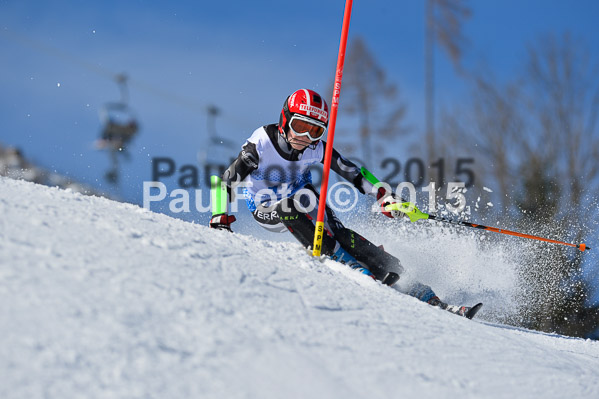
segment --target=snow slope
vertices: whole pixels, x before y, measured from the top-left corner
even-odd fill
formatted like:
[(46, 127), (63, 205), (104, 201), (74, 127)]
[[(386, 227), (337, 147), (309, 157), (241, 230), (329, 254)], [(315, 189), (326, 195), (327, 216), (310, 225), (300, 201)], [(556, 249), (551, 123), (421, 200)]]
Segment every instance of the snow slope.
[(0, 398), (359, 398), (422, 397), (447, 398), (599, 398), (599, 342), (565, 337), (512, 328), (479, 320), (469, 321), (416, 301), (331, 261), (321, 262), (308, 256), (296, 243), (275, 243), (247, 236), (215, 231), (129, 205), (0, 177)]

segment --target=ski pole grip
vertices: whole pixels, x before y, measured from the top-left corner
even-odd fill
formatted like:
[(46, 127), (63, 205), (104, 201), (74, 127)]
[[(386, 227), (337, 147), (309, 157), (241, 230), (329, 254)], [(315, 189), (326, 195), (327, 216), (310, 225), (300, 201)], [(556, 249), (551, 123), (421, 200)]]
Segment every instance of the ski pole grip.
[(213, 175), (211, 178), (211, 204), (212, 216), (227, 213), (228, 209), (228, 195), (226, 186), (223, 184), (222, 180), (219, 176)]
[(360, 171), (361, 175), (369, 182), (373, 185), (380, 183), (380, 181), (368, 170), (364, 167), (362, 167)]

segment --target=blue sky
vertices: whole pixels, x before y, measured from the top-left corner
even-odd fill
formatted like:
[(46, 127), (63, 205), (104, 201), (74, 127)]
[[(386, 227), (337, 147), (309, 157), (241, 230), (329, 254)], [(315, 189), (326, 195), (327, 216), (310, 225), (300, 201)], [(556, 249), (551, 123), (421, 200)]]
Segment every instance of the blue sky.
[[(256, 127), (277, 121), (284, 98), (300, 86), (326, 92), (333, 78), (344, 6), (344, 1), (316, 1), (292, 2), (270, 1), (237, 2), (175, 1), (0, 1), (0, 143), (21, 147), (27, 157), (43, 166), (112, 193), (117, 191), (102, 179), (109, 164), (107, 154), (94, 149), (93, 144), (101, 128), (97, 112), (105, 102), (118, 100), (119, 92), (110, 74), (125, 72), (130, 76), (130, 102), (143, 128), (131, 147), (132, 160), (123, 164), (123, 178), (118, 194), (130, 202), (141, 203), (142, 182), (151, 178), (151, 157), (173, 157), (178, 165), (197, 164), (198, 152), (206, 150), (220, 161), (230, 154), (213, 152), (207, 147), (206, 106), (215, 103), (223, 112), (217, 120), (217, 133), (241, 145)], [(499, 79), (510, 79), (519, 70), (528, 44), (544, 34), (570, 32), (585, 41), (591, 51), (599, 55), (599, 3), (592, 1), (471, 1), (472, 15), (463, 28), (469, 41), (463, 64), (469, 69), (484, 65)], [(354, 1), (350, 38), (363, 37), (392, 82), (399, 86), (402, 100), (408, 104), (407, 122), (418, 130), (422, 130), (424, 106), (424, 1)], [(437, 109), (442, 110), (467, 99), (468, 87), (455, 72), (444, 54), (437, 53)], [(400, 145), (395, 151), (398, 157), (408, 156)]]

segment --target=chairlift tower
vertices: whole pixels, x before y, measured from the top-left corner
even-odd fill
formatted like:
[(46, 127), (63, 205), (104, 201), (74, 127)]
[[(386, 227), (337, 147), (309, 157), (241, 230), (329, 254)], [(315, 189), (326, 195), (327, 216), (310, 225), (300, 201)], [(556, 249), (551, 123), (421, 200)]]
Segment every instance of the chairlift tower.
[(210, 175), (215, 174), (222, 174), (228, 165), (228, 160), (234, 153), (236, 146), (232, 141), (223, 137), (219, 136), (216, 127), (216, 118), (221, 115), (221, 110), (215, 104), (211, 104), (206, 108), (207, 116), (207, 137), (202, 140), (203, 143), (197, 157), (199, 163), (204, 175), (204, 183), (209, 186)]

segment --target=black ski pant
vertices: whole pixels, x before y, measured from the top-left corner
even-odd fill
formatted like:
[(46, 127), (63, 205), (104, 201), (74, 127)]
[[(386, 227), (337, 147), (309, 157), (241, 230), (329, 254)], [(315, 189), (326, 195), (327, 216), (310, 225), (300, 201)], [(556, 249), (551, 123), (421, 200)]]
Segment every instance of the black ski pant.
[[(316, 217), (318, 206), (318, 193), (312, 185), (306, 185), (305, 187), (293, 195), (269, 206), (263, 205), (258, 207), (253, 213), (256, 220), (266, 228), (272, 231), (281, 231), (281, 227), (291, 232), (302, 245), (307, 248), (312, 247), (314, 238)], [(325, 232), (323, 239), (321, 253), (330, 256), (334, 254), (340, 246), (360, 262), (367, 266), (378, 280), (383, 280), (389, 271), (400, 274), (404, 271), (399, 260), (354, 231), (345, 227), (327, 205), (325, 220)]]

